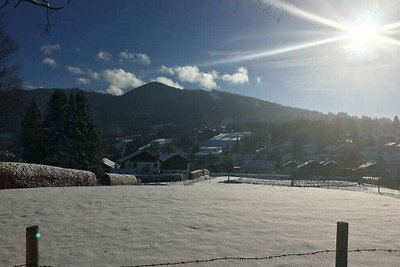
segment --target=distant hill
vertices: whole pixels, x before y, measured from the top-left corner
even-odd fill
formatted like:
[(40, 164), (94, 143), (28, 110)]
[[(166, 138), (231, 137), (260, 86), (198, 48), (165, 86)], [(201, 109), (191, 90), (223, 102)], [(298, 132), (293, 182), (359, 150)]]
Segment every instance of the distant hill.
[[(151, 82), (135, 89), (121, 96), (116, 96), (94, 92), (85, 91), (93, 117), (107, 136), (121, 136), (133, 133), (155, 125), (172, 124), (181, 127), (199, 127), (204, 126), (213, 127), (225, 123), (240, 121), (284, 121), (303, 118), (310, 119), (320, 119), (326, 116), (321, 113), (298, 108), (288, 107), (262, 100), (216, 90), (211, 91), (197, 90), (181, 90), (156, 82)], [(44, 112), (48, 98), (55, 89), (22, 90), (24, 106), (35, 100)], [(12, 121), (18, 124), (22, 116), (18, 116)], [(11, 114), (0, 114), (0, 120), (6, 116)], [(2, 131), (12, 130), (3, 127)], [(63, 89), (69, 91), (78, 89)]]

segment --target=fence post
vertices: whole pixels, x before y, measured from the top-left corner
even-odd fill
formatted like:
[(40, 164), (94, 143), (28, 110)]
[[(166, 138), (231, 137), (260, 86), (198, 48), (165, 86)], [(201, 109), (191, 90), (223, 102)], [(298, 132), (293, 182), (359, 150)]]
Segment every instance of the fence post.
[(348, 223), (346, 222), (337, 222), (337, 226), (336, 247), (336, 267), (347, 267), (347, 266), (348, 258), (347, 260), (348, 252)]
[(381, 181), (382, 177), (378, 177), (378, 193), (381, 194), (380, 187), (381, 189)]
[(39, 265), (39, 261), (38, 240), (39, 236), (40, 238), (39, 228), (36, 224), (35, 226), (31, 226), (26, 228), (26, 266), (33, 267), (38, 267)]

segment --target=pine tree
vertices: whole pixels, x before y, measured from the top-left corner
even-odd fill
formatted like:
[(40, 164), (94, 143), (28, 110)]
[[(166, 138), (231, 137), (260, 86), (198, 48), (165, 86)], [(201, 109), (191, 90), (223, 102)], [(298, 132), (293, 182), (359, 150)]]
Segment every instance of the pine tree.
[(75, 162), (74, 155), (76, 150), (75, 149), (75, 145), (73, 141), (75, 132), (74, 131), (75, 112), (76, 108), (75, 101), (75, 95), (74, 93), (70, 93), (68, 97), (66, 109), (66, 115), (65, 122), (67, 126), (66, 133), (66, 140), (65, 144), (66, 156), (65, 161), (67, 166), (69, 167), (73, 167), (73, 168), (77, 165)]
[(44, 163), (45, 158), (44, 139), (43, 126), (42, 115), (40, 111), (35, 102), (33, 102), (27, 109), (22, 122), (23, 131), (22, 135), (23, 151), (22, 155), (25, 162), (34, 163)]
[(393, 120), (393, 128), (394, 132), (395, 132), (399, 131), (400, 127), (400, 121), (397, 115), (396, 115)]
[(56, 90), (50, 97), (48, 104), (46, 118), (44, 124), (45, 141), (46, 157), (46, 162), (51, 165), (66, 167), (68, 166), (67, 148), (67, 134), (68, 130), (67, 119), (67, 98), (65, 93), (60, 90)]
[(102, 141), (101, 137), (96, 127), (90, 117), (88, 104), (85, 96), (82, 91), (78, 91), (74, 96), (71, 96), (68, 104), (69, 114), (69, 129), (68, 134), (71, 150), (70, 149), (71, 164), (73, 168), (95, 170), (101, 159)]

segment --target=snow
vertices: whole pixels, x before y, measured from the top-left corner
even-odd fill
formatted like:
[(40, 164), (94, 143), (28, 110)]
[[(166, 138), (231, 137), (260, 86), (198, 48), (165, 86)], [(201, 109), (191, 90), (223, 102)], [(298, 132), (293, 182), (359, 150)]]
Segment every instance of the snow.
[[(56, 266), (115, 266), (147, 264), (229, 256), (243, 256), (247, 257), (273, 255), (328, 249), (335, 249), (336, 221), (349, 221), (349, 248), (400, 248), (399, 199), (370, 193), (331, 189), (278, 187), (247, 184), (218, 184), (224, 178), (218, 178), (191, 185), (149, 186), (83, 187), (0, 190), (0, 266), (11, 266), (25, 263), (25, 227), (38, 224), (42, 235), (40, 239), (40, 264)], [(280, 258), (257, 261), (220, 261), (209, 263), (188, 264), (184, 266), (334, 266), (335, 253)], [(400, 253), (365, 252), (349, 254), (349, 266), (399, 266)]]

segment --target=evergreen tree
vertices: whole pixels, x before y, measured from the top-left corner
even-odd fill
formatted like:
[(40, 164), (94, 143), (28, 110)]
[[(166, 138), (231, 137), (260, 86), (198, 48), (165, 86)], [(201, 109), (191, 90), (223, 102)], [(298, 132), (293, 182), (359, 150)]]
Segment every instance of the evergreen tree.
[(68, 148), (71, 168), (95, 170), (98, 166), (101, 159), (102, 141), (100, 134), (90, 117), (88, 104), (85, 96), (82, 91), (78, 91), (75, 95), (71, 94), (68, 103), (68, 118), (67, 120), (69, 125), (68, 134)]
[(232, 150), (234, 153), (238, 153), (240, 150), (240, 143), (239, 138), (237, 138), (234, 145)]
[(44, 163), (45, 158), (44, 139), (42, 116), (40, 111), (35, 102), (33, 102), (27, 109), (22, 122), (23, 132), (22, 134), (23, 152), (22, 156), (25, 162), (34, 163)]
[(51, 165), (66, 167), (68, 166), (67, 147), (67, 135), (68, 131), (67, 118), (67, 98), (65, 93), (60, 90), (56, 90), (50, 97), (48, 104), (46, 118), (44, 124), (45, 141), (46, 155), (46, 162)]
[(400, 127), (400, 121), (397, 115), (396, 115), (393, 120), (393, 128), (394, 132), (395, 132), (399, 131)]
[(65, 161), (67, 166), (72, 167), (76, 166), (77, 165), (74, 161), (75, 146), (73, 141), (74, 137), (75, 112), (76, 108), (75, 101), (75, 95), (74, 93), (70, 93), (68, 97), (66, 109), (66, 114), (65, 123), (67, 127), (66, 132), (66, 140), (65, 144), (66, 156)]

